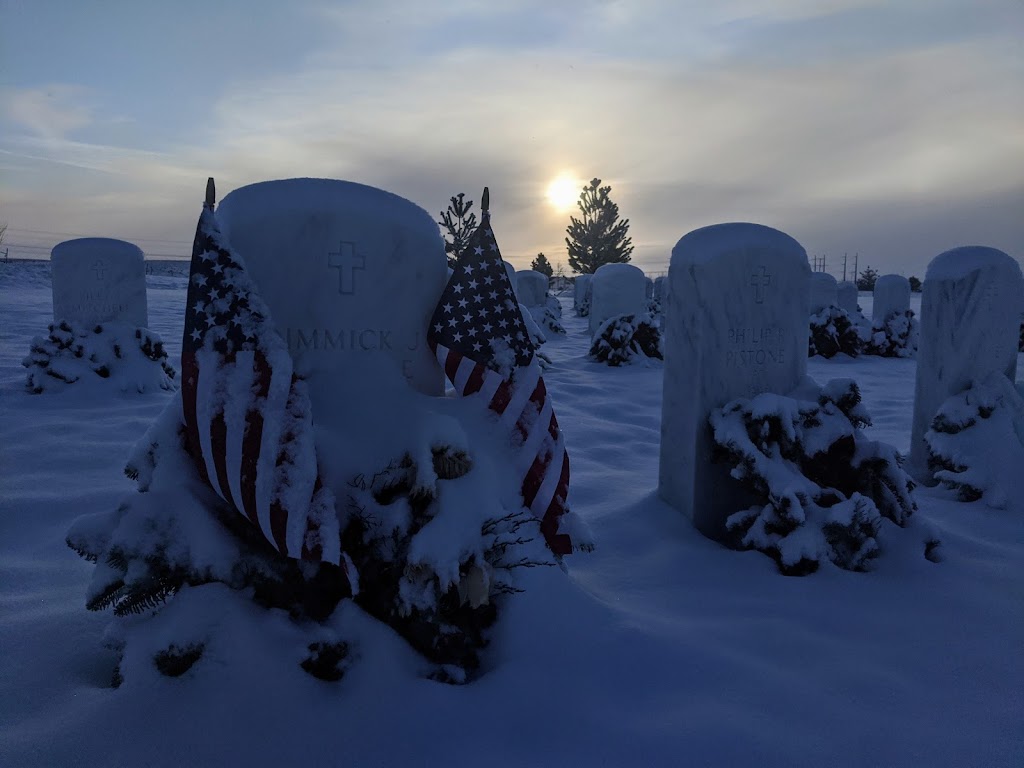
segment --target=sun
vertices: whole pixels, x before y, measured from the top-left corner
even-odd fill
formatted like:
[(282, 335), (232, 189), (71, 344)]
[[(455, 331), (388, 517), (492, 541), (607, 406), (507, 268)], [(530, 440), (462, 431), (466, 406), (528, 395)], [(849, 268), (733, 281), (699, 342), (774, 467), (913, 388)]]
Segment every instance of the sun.
[(578, 199), (582, 185), (575, 179), (567, 174), (562, 174), (551, 181), (546, 188), (546, 197), (548, 201), (556, 210), (563, 212), (572, 209)]

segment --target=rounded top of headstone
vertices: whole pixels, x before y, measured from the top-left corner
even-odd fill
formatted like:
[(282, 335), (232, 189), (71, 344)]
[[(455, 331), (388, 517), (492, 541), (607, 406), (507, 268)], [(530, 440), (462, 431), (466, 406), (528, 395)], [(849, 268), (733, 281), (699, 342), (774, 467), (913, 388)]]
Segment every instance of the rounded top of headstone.
[(838, 282), (835, 277), (828, 273), (822, 272), (812, 272), (811, 277), (812, 286), (816, 284), (824, 288), (838, 288)]
[(103, 256), (129, 260), (143, 261), (144, 257), (142, 250), (132, 243), (112, 238), (90, 237), (64, 241), (54, 246), (51, 252), (51, 260), (58, 261), (65, 259), (77, 259)]
[(671, 263), (701, 264), (710, 262), (722, 255), (750, 248), (769, 248), (781, 251), (791, 251), (798, 254), (806, 261), (806, 251), (795, 239), (783, 232), (763, 225), (742, 222), (717, 224), (694, 230), (682, 237), (672, 249)]
[(955, 280), (963, 278), (972, 272), (984, 269), (993, 269), (1005, 272), (1009, 279), (1021, 280), (1021, 269), (1019, 263), (1003, 251), (994, 248), (982, 246), (965, 246), (949, 250), (935, 257), (930, 263), (926, 272), (926, 280)]
[(841, 291), (851, 291), (856, 292), (859, 290), (857, 284), (852, 281), (839, 281), (837, 284), (837, 289)]
[(909, 292), (909, 280), (904, 276), (896, 274), (887, 274), (877, 278), (874, 285), (874, 291), (885, 290), (899, 287), (900, 288), (905, 287)]
[(267, 212), (274, 212), (277, 216), (294, 210), (305, 216), (316, 210), (332, 211), (343, 210), (348, 216), (361, 215), (393, 222), (398, 218), (405, 227), (419, 226), (441, 238), (432, 216), (419, 206), (403, 197), (378, 188), (350, 181), (316, 178), (294, 178), (261, 182), (238, 188), (224, 197), (216, 209), (221, 223), (236, 226), (246, 224), (238, 220), (245, 212), (259, 216)]
[(613, 263), (600, 266), (593, 274), (594, 278), (600, 277), (602, 279), (618, 279), (625, 277), (628, 279), (644, 279), (643, 273), (639, 268), (627, 263)]

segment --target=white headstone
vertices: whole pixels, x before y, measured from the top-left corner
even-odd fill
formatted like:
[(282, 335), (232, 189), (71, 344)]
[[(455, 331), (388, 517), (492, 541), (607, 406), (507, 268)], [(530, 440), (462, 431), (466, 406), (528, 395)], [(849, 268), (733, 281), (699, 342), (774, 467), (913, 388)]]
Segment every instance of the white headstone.
[(533, 270), (515, 271), (515, 286), (517, 295), (521, 304), (528, 307), (545, 306), (548, 287), (548, 277), (542, 273)]
[(717, 540), (725, 537), (725, 520), (729, 515), (747, 508), (752, 502), (724, 464), (711, 463), (712, 441), (708, 418), (711, 411), (738, 397), (748, 398), (764, 392), (789, 394), (805, 377), (807, 360), (810, 270), (805, 250), (792, 237), (771, 228), (747, 223), (716, 225), (693, 231), (680, 240), (673, 249), (668, 280), (659, 487), (661, 497), (688, 516), (702, 533)]
[(293, 179), (254, 184), (234, 191), (225, 197), (216, 210), (223, 232), (232, 248), (240, 254), (270, 309), (275, 325), (287, 342), (298, 375), (315, 374), (325, 381), (344, 381), (372, 393), (397, 375), (424, 394), (444, 394), (444, 376), (425, 339), (426, 329), (448, 277), (443, 242), (431, 215), (410, 201), (379, 189), (350, 182), (320, 179)]
[(810, 283), (810, 313), (814, 314), (830, 306), (838, 306), (838, 283), (832, 275), (822, 272), (812, 272)]
[(574, 281), (574, 308), (578, 309), (580, 305), (586, 298), (592, 278), (592, 274), (579, 274)]
[(892, 274), (877, 277), (873, 291), (873, 301), (872, 320), (875, 325), (882, 323), (894, 312), (904, 312), (910, 309), (911, 288), (908, 279), (900, 275)]
[(654, 300), (663, 304), (666, 298), (666, 276), (660, 276), (654, 279), (653, 296)]
[(1024, 281), (1019, 264), (1004, 252), (991, 248), (976, 246), (953, 249), (938, 255), (929, 265), (923, 286), (911, 442), (910, 471), (922, 483), (935, 484), (927, 467), (928, 450), (923, 438), (939, 408), (947, 398), (960, 393), (994, 373), (1005, 375), (1011, 382), (1015, 381), (1021, 318), (1024, 307)]
[(53, 312), (55, 321), (66, 320), (75, 324), (90, 326), (107, 322), (118, 322), (141, 327), (148, 327), (148, 320), (144, 257), (142, 251), (135, 245), (121, 240), (105, 238), (83, 238), (63, 242), (54, 247), (51, 253)]
[(649, 277), (645, 277), (645, 295), (647, 299), (653, 298), (654, 290), (654, 281)]
[(589, 318), (589, 331), (592, 337), (605, 320), (616, 316), (642, 313), (646, 311), (645, 277), (640, 269), (628, 263), (603, 264), (594, 274), (591, 283), (591, 306)]
[(856, 315), (859, 311), (859, 292), (856, 283), (851, 281), (843, 281), (838, 283), (837, 288), (837, 296), (838, 306), (851, 315)]
[(513, 289), (516, 293), (517, 299), (519, 298), (518, 289), (517, 272), (513, 266), (508, 262), (503, 262), (508, 278)]

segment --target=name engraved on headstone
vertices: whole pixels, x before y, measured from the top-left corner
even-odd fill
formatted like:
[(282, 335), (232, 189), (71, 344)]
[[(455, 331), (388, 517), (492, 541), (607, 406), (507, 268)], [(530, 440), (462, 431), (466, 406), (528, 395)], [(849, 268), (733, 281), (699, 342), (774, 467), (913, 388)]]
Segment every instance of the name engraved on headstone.
[(782, 328), (773, 326), (767, 327), (728, 328), (725, 361), (727, 366), (744, 367), (772, 364), (784, 364), (786, 360)]
[[(403, 336), (392, 329), (372, 328), (353, 329), (309, 328), (287, 327), (284, 332), (289, 352), (293, 354), (314, 352), (329, 354), (385, 352), (391, 354), (396, 352), (406, 352), (415, 353), (421, 348), (422, 334), (418, 331), (410, 331)], [(415, 375), (412, 366), (415, 361), (410, 357), (401, 357), (400, 361), (403, 375), (406, 379), (412, 381)]]

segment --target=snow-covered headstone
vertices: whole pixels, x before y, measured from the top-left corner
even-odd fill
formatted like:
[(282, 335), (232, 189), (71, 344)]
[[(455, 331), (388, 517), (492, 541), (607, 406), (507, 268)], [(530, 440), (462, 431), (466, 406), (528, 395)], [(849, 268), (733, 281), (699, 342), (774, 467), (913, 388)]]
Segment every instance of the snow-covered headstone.
[(646, 312), (646, 279), (641, 270), (629, 264), (617, 263), (600, 266), (593, 275), (591, 283), (591, 303), (589, 319), (589, 331), (592, 337), (604, 321), (617, 316), (642, 314)]
[(911, 439), (910, 471), (921, 483), (934, 484), (927, 466), (928, 450), (924, 438), (938, 410), (948, 398), (962, 392), (993, 374), (1001, 374), (1015, 382), (1021, 314), (1024, 309), (1024, 281), (1019, 264), (1004, 252), (992, 248), (973, 246), (953, 249), (934, 258), (928, 267), (922, 291), (920, 344), (917, 359), (914, 409)]
[(837, 298), (838, 306), (852, 316), (854, 316), (858, 313), (859, 293), (856, 283), (851, 281), (842, 281), (837, 284)]
[(520, 303), (528, 308), (545, 306), (548, 287), (548, 277), (540, 272), (532, 270), (524, 270), (515, 272), (515, 288)]
[(588, 293), (592, 278), (592, 274), (579, 274), (574, 281), (574, 309), (578, 309), (585, 300)]
[(753, 502), (723, 464), (712, 463), (712, 434), (708, 424), (709, 413), (736, 398), (749, 398), (761, 393), (789, 394), (805, 376), (807, 361), (810, 270), (804, 248), (788, 234), (763, 226), (744, 222), (706, 227), (687, 234), (673, 248), (668, 278), (663, 407), (662, 414), (659, 484), (660, 496), (688, 516), (703, 534), (718, 539), (725, 537), (725, 518), (748, 507)]
[(645, 277), (645, 297), (648, 299), (652, 299), (654, 294), (654, 281), (649, 277)]
[[(504, 262), (504, 266), (511, 285), (514, 291), (518, 291), (517, 285), (517, 272), (514, 267), (508, 262)], [(517, 293), (517, 301), (518, 299), (518, 292)]]
[(872, 321), (877, 326), (883, 323), (894, 313), (903, 313), (910, 309), (911, 288), (908, 279), (902, 275), (890, 274), (877, 277), (873, 291), (873, 300)]
[(838, 306), (838, 285), (836, 280), (832, 275), (822, 272), (812, 272), (810, 283), (810, 313), (814, 314), (831, 306)]
[(144, 259), (142, 251), (135, 245), (121, 240), (106, 238), (82, 238), (63, 242), (52, 248), (51, 259), (54, 321), (58, 323), (63, 320), (85, 327), (110, 322), (116, 322), (138, 327), (148, 327), (148, 319)]
[(667, 278), (664, 276), (660, 276), (654, 279), (653, 292), (652, 297), (654, 301), (660, 304), (664, 304), (666, 296), (666, 282)]
[(252, 184), (229, 193), (218, 206), (217, 214), (228, 243), (240, 254), (269, 308), (278, 331), (285, 338), (298, 375), (323, 374), (322, 380), (342, 383), (359, 382), (359, 390), (368, 394), (383, 391), (396, 374), (424, 394), (437, 395), (444, 393), (444, 376), (426, 341), (426, 329), (447, 280), (445, 249), (433, 217), (410, 201), (379, 189), (350, 182), (320, 179), (292, 179)]

